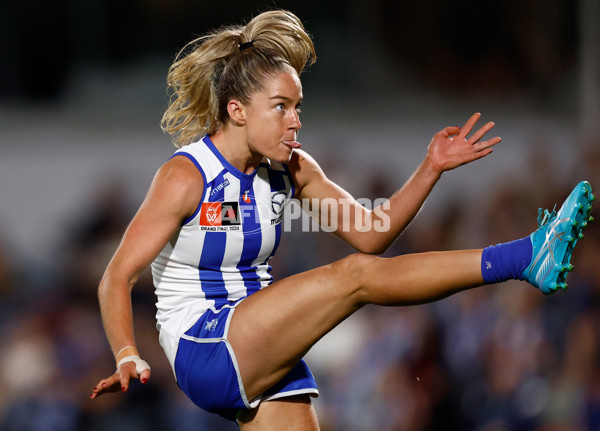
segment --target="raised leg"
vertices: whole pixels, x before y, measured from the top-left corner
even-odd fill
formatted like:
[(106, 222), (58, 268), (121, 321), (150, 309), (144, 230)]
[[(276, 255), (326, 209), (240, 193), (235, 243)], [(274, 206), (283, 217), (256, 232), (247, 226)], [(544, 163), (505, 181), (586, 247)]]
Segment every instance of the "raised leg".
[(278, 382), (307, 352), (319, 339), (350, 315), (366, 304), (392, 305), (396, 306), (423, 303), (437, 300), (462, 290), (478, 286), (483, 284), (480, 266), (482, 250), (433, 252), (385, 258), (361, 254), (355, 254), (334, 263), (280, 280), (244, 300), (237, 308), (230, 323), (229, 338), (236, 355), (247, 396), (251, 399)]

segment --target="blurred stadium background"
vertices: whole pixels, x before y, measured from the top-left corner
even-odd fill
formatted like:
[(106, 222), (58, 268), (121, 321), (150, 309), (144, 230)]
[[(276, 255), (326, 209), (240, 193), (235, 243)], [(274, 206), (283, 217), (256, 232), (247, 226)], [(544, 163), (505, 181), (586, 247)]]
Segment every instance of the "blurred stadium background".
[[(91, 387), (115, 366), (102, 331), (96, 300), (96, 285), (130, 217), (139, 205), (156, 170), (175, 150), (157, 126), (166, 104), (165, 75), (174, 55), (188, 40), (222, 24), (233, 24), (271, 7), (287, 8), (298, 14), (313, 35), (319, 59), (303, 76), (304, 95), (302, 145), (318, 159), (330, 177), (358, 197), (375, 198), (389, 195), (405, 181), (424, 155), (431, 135), (447, 125), (460, 125), (476, 110), (497, 124), (494, 134), (504, 137), (493, 156), (446, 174), (417, 219), (387, 254), (475, 247), (523, 236), (536, 227), (537, 208), (561, 202), (578, 180), (587, 179), (600, 191), (600, 3), (596, 0), (514, 0), (487, 2), (472, 0), (275, 1), (107, 0), (35, 2), (1, 2), (0, 8), (0, 423), (1, 431), (142, 430), (229, 430), (237, 427), (200, 411), (180, 394), (158, 344), (154, 321), (154, 292), (147, 272), (134, 290), (137, 340), (143, 355), (154, 367), (149, 385), (89, 402)], [(326, 337), (307, 355), (322, 392), (315, 404), (324, 430), (400, 430), (563, 431), (600, 429), (600, 359), (599, 355), (600, 229), (592, 224), (577, 248), (568, 292), (547, 297), (518, 281), (467, 292), (431, 305), (393, 309), (366, 307)], [(302, 233), (297, 229), (286, 236), (273, 263), (276, 278), (329, 262), (351, 251), (325, 233)]]

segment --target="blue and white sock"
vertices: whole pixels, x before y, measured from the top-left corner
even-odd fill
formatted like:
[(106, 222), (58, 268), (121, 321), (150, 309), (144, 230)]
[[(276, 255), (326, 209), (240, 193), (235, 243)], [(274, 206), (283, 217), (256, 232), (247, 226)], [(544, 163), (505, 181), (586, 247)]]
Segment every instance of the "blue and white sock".
[(528, 267), (531, 262), (533, 251), (530, 236), (507, 243), (503, 243), (488, 247), (483, 250), (481, 264), (481, 269), (484, 282), (487, 284), (497, 283), (512, 279), (517, 279), (522, 280), (521, 273)]

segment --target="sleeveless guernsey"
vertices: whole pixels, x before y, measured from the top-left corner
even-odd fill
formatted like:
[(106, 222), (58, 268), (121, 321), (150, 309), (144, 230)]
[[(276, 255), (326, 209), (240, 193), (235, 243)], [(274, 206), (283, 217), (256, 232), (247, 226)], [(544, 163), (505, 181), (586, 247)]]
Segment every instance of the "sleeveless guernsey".
[(283, 209), (294, 194), (293, 182), (287, 165), (265, 159), (252, 174), (245, 174), (230, 164), (218, 151), (207, 135), (201, 140), (177, 150), (172, 157), (181, 156), (189, 158), (203, 175), (204, 189), (201, 201), (193, 215), (183, 222), (179, 230), (166, 245), (151, 265), (157, 301), (157, 325), (160, 343), (173, 367), (180, 337), (209, 309), (215, 310), (246, 297), (271, 283), (269, 259), (275, 253), (281, 237)]

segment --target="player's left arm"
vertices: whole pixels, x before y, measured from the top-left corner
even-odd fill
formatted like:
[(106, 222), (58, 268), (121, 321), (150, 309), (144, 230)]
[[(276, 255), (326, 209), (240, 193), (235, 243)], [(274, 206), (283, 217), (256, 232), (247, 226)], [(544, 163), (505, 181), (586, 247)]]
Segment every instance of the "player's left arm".
[(406, 183), (383, 204), (370, 210), (362, 206), (347, 192), (328, 178), (313, 158), (301, 151), (296, 152), (290, 161), (289, 165), (297, 187), (296, 197), (304, 204), (308, 204), (308, 211), (318, 216), (320, 223), (332, 228), (334, 233), (360, 252), (375, 254), (383, 253), (410, 223), (419, 211), (427, 197), (444, 172), (486, 156), (492, 152), (492, 147), (500, 141), (499, 137), (481, 141), (484, 135), (493, 128), (494, 123), (489, 122), (475, 132), (471, 137), (467, 137), (480, 117), (478, 113), (472, 116), (463, 127), (448, 127), (434, 135), (428, 148), (427, 155)]

